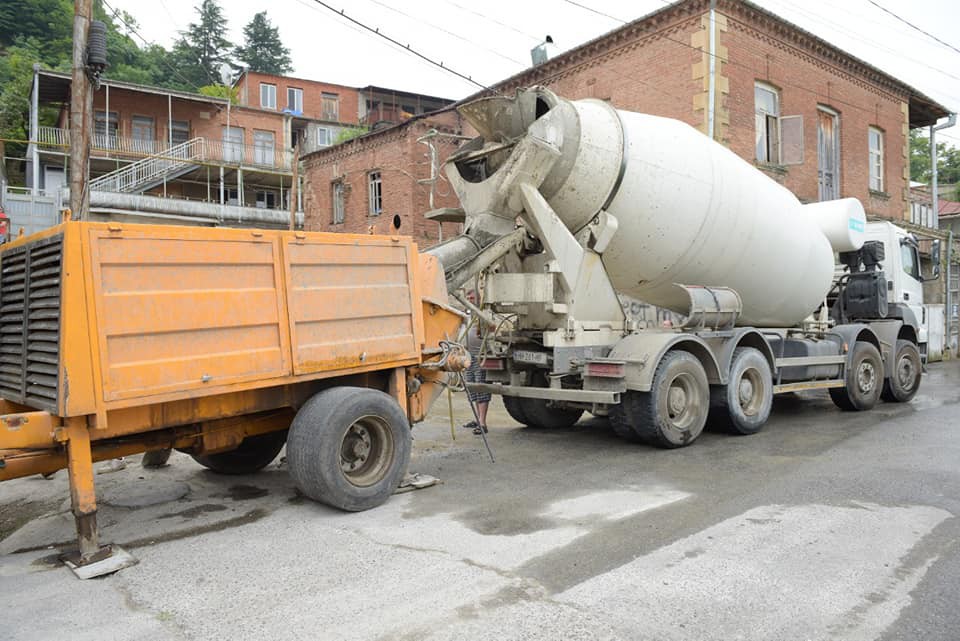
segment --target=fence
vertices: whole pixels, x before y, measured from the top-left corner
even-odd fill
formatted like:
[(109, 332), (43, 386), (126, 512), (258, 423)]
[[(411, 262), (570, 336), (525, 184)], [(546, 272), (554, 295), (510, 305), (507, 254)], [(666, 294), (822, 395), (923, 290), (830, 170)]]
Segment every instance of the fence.
[(60, 219), (60, 195), (33, 195), (29, 189), (24, 189), (7, 186), (5, 182), (0, 182), (0, 199), (5, 212), (10, 221), (10, 232), (11, 238), (15, 238), (21, 229), (28, 235), (45, 229), (58, 223)]

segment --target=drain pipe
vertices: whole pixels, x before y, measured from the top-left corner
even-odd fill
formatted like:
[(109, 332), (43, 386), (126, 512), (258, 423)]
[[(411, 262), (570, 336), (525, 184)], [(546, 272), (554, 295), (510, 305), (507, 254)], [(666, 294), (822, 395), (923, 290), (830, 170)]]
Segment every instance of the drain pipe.
[[(932, 213), (936, 223), (934, 227), (939, 229), (939, 205), (938, 182), (938, 162), (936, 142), (936, 131), (952, 127), (956, 124), (956, 113), (950, 113), (947, 122), (940, 125), (934, 124), (930, 126), (929, 132), (931, 152), (931, 181)], [(951, 328), (952, 321), (951, 278), (952, 226), (948, 236), (946, 256), (945, 309), (946, 338), (947, 348), (949, 349), (952, 335)]]

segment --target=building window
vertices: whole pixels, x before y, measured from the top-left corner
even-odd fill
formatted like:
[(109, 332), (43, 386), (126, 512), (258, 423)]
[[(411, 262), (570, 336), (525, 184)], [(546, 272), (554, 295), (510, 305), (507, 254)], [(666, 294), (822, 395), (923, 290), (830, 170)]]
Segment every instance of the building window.
[(239, 205), (239, 191), (235, 188), (226, 188), (226, 204), (233, 205)]
[(270, 131), (254, 131), (254, 164), (274, 167), (275, 162), (274, 145), (275, 143), (274, 132)]
[(177, 145), (188, 141), (190, 137), (190, 121), (176, 120), (171, 121), (171, 141), (172, 145)]
[(321, 107), (321, 119), (333, 121), (339, 121), (339, 98), (338, 94), (323, 92), (321, 98), (322, 98)]
[(322, 147), (326, 147), (332, 145), (331, 138), (331, 133), (330, 129), (323, 127), (317, 127), (317, 146)]
[(780, 164), (780, 102), (779, 91), (773, 87), (762, 83), (755, 83), (755, 137), (756, 157), (757, 161), (776, 164)]
[(905, 243), (901, 243), (901, 261), (904, 272), (916, 280), (921, 280), (919, 257), (916, 249), (913, 245)]
[(303, 109), (303, 90), (298, 88), (287, 88), (287, 110), (297, 113), (302, 113)]
[(244, 129), (236, 127), (223, 127), (222, 139), (223, 153), (223, 160), (227, 162), (243, 162), (244, 158)]
[(154, 120), (152, 117), (140, 116), (133, 116), (132, 125), (133, 151), (137, 153), (155, 153), (155, 135)]
[(378, 171), (369, 172), (368, 179), (368, 204), (369, 202), (368, 213), (371, 216), (379, 216), (382, 212), (382, 190), (381, 173)]
[(869, 188), (874, 191), (880, 192), (884, 192), (884, 135), (882, 131), (875, 127), (870, 127), (868, 132), (869, 148)]
[(111, 149), (116, 147), (118, 134), (118, 113), (114, 111), (110, 111), (108, 119), (105, 111), (95, 111), (95, 135), (93, 143), (93, 147), (101, 149)]
[(332, 183), (332, 220), (333, 224), (339, 224), (343, 223), (345, 219), (344, 196), (344, 185), (342, 181), (339, 180)]
[(275, 209), (277, 200), (276, 193), (271, 191), (256, 191), (256, 208), (265, 209)]
[(261, 108), (270, 109), (277, 109), (277, 104), (276, 85), (265, 83), (260, 83), (260, 104)]

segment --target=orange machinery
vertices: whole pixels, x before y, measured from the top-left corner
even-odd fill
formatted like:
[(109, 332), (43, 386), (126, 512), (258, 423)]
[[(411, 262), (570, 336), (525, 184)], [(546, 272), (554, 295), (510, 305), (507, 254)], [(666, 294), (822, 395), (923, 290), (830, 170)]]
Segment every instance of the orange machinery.
[(443, 372), (463, 369), (470, 359), (454, 342), (463, 316), (448, 305), (442, 266), (406, 237), (78, 222), (68, 222), (3, 246), (0, 256), (0, 481), (67, 468), (79, 542), (77, 565), (92, 564), (112, 553), (99, 545), (93, 462), (156, 449), (177, 448), (209, 468), (222, 473), (250, 473), (267, 465), (286, 443), (290, 474), (305, 495), (345, 510), (363, 510), (385, 502), (403, 476), (410, 456), (410, 426), (421, 419), (442, 388)]

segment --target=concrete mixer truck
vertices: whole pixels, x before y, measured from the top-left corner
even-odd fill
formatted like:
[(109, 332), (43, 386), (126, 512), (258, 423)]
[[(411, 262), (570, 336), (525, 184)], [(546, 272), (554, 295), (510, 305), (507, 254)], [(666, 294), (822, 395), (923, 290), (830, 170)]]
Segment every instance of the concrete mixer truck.
[[(444, 266), (449, 291), (480, 286), (480, 304), (472, 309), (500, 329), (484, 336), (483, 363), (488, 382), (473, 387), (502, 396), (507, 412), (519, 422), (534, 428), (573, 425), (585, 411), (609, 417), (617, 434), (669, 449), (693, 443), (708, 423), (740, 435), (758, 432), (770, 416), (773, 394), (824, 389), (842, 410), (869, 410), (880, 400), (908, 402), (917, 392), (922, 374), (921, 347), (927, 336), (921, 322), (922, 288), (917, 240), (891, 223), (867, 223), (862, 205), (855, 198), (804, 205), (788, 190), (721, 145), (681, 121), (618, 110), (599, 100), (569, 101), (538, 87), (467, 103), (459, 110), (480, 134), (449, 157), (444, 170), (463, 207), (443, 215), (461, 214), (465, 232), (430, 250)], [(617, 293), (676, 312), (683, 320), (672, 327), (641, 327), (625, 317)]]

